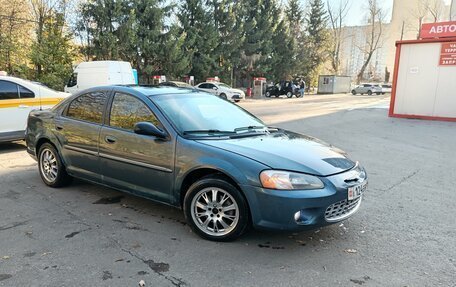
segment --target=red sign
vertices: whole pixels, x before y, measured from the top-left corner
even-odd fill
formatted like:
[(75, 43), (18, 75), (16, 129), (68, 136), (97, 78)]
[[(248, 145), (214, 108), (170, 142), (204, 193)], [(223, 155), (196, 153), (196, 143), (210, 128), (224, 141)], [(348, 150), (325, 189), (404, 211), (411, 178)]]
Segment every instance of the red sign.
[(449, 43), (443, 43), (441, 48), (440, 59), (439, 65), (444, 66), (456, 66), (456, 42), (453, 42)]
[(444, 38), (452, 37), (456, 37), (456, 21), (452, 22), (448, 22), (434, 23), (423, 24), (421, 29), (420, 36), (423, 39)]

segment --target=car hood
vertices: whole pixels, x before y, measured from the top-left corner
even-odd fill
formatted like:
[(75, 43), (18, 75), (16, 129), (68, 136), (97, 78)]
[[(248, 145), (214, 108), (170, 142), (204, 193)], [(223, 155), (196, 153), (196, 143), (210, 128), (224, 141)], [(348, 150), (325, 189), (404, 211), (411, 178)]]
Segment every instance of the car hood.
[(320, 176), (327, 176), (343, 172), (353, 168), (356, 164), (354, 161), (350, 160), (344, 152), (315, 138), (287, 131), (281, 131), (275, 133), (267, 134), (260, 136), (255, 136), (223, 140), (198, 140), (198, 142), (232, 152), (250, 158), (274, 169), (294, 171)]

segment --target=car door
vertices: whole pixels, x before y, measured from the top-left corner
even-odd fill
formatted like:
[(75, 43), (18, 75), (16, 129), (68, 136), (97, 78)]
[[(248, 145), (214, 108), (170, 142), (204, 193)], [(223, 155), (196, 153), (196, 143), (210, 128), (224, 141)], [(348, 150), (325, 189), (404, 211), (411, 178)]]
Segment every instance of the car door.
[(104, 183), (114, 187), (124, 189), (142, 196), (150, 197), (163, 202), (171, 203), (173, 199), (171, 193), (173, 182), (175, 139), (171, 138), (163, 139), (152, 136), (141, 135), (134, 133), (134, 125), (139, 122), (150, 122), (160, 129), (164, 130), (163, 126), (159, 121), (150, 107), (141, 99), (133, 95), (117, 92), (113, 96), (107, 120), (101, 131), (100, 140), (100, 160)]
[(62, 114), (55, 119), (55, 133), (62, 147), (61, 153), (67, 169), (70, 173), (99, 183), (101, 179), (98, 153), (99, 151), (99, 137), (103, 120), (108, 91), (95, 91), (86, 93), (77, 97), (70, 102)]
[(1, 80), (0, 81), (0, 132), (25, 132), (28, 115), (32, 109), (33, 105), (28, 99), (36, 97), (34, 93), (28, 89), (11, 81)]

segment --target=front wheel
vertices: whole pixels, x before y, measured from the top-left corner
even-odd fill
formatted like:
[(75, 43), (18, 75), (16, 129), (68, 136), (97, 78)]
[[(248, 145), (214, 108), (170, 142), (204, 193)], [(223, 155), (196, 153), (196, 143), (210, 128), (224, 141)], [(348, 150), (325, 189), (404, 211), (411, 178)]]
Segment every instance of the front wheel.
[(353, 90), (352, 93), (352, 95), (356, 96), (355, 95), (357, 94), (355, 90)]
[(268, 90), (265, 95), (267, 98), (271, 97), (271, 94)]
[(293, 93), (291, 92), (287, 92), (287, 95), (286, 93), (287, 98), (292, 98), (293, 97)]
[(45, 143), (40, 147), (38, 155), (38, 160), (39, 172), (42, 179), (45, 184), (51, 187), (61, 187), (69, 184), (72, 178), (67, 173), (65, 168), (55, 147), (49, 143)]
[(214, 241), (231, 241), (240, 237), (247, 228), (249, 220), (248, 206), (243, 196), (239, 190), (222, 177), (216, 176), (210, 176), (202, 179), (193, 184), (189, 189), (184, 200), (184, 208), (185, 216), (189, 224), (196, 233), (203, 238)]
[(227, 100), (227, 98), (226, 94), (222, 93), (218, 96), (221, 98)]
[(373, 93), (370, 89), (367, 93), (370, 97)]

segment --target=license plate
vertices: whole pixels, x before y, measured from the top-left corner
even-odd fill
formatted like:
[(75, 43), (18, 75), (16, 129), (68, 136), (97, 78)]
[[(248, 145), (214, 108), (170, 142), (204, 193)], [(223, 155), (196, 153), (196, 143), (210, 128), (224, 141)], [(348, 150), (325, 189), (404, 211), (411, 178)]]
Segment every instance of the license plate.
[(353, 200), (359, 198), (360, 198), (367, 188), (367, 181), (366, 181), (362, 183), (362, 184), (348, 188), (348, 200)]

